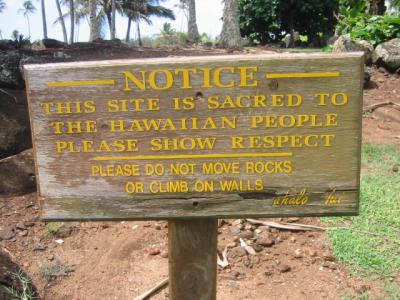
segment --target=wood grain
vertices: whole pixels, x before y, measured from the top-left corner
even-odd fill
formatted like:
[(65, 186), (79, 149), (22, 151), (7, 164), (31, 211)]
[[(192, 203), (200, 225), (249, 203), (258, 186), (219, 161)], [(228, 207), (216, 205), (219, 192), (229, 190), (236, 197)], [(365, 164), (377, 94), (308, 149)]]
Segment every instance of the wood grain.
[(169, 299), (176, 300), (197, 299), (202, 300), (216, 300), (216, 294), (217, 253), (217, 219), (201, 219), (197, 220), (188, 220), (168, 221), (169, 268), (169, 276), (170, 280), (169, 289)]
[[(43, 218), (51, 220), (151, 219), (251, 216), (295, 216), (357, 214), (360, 162), (363, 61), (361, 53), (342, 54), (244, 55), (237, 56), (172, 58), (31, 65), (25, 67), (39, 190)], [(258, 86), (223, 88), (217, 87), (201, 88), (201, 75), (193, 74), (192, 88), (180, 89), (183, 78), (177, 78), (172, 88), (161, 91), (149, 89), (130, 92), (124, 91), (123, 71), (136, 73), (161, 69), (237, 67), (256, 66), (255, 80), (259, 82)], [(217, 119), (223, 117), (237, 116), (237, 128), (118, 132), (110, 132), (110, 120), (120, 120), (128, 123), (133, 120), (166, 119), (177, 120), (196, 117), (201, 123), (209, 117)], [(265, 95), (270, 99), (274, 95), (286, 95), (291, 93), (302, 94), (303, 104), (297, 107), (283, 106), (279, 107), (249, 108), (209, 109), (207, 99), (212, 96)], [(335, 134), (331, 147), (294, 147), (250, 148), (236, 149), (232, 147), (232, 136), (238, 136), (248, 141), (250, 137), (323, 135)], [(299, 114), (316, 115), (337, 114), (337, 126), (321, 127), (306, 126), (286, 128), (250, 128), (251, 117), (295, 115)], [(138, 139), (140, 148), (135, 152), (107, 153), (103, 151), (83, 153), (56, 152), (56, 141), (79, 143), (90, 140), (95, 144), (102, 140), (109, 141)], [(148, 147), (154, 138), (186, 138), (216, 138), (214, 149), (199, 150), (155, 151)], [(107, 102), (111, 99), (130, 99), (134, 98), (159, 98), (160, 111), (145, 111), (109, 112)], [(45, 114), (43, 102), (83, 101), (88, 99), (95, 101), (96, 112), (84, 114)], [(64, 134), (56, 134), (50, 122), (84, 121), (96, 121), (98, 132)], [(277, 163), (290, 160), (292, 172), (254, 173), (246, 171), (246, 163)], [(139, 176), (100, 176), (92, 174), (92, 167), (104, 168), (118, 166), (137, 165), (140, 170)], [(315, 93), (347, 93), (350, 102), (344, 106), (317, 106)], [(185, 181), (192, 188), (186, 193), (152, 193), (149, 186), (156, 181), (163, 186), (169, 182)], [(202, 174), (203, 163), (225, 163), (237, 163), (240, 167), (240, 173)], [(199, 95), (196, 99), (196, 109), (188, 111), (175, 110), (171, 105), (173, 97), (185, 97)], [(303, 205), (274, 205), (274, 199), (285, 196), (296, 197), (305, 188), (308, 201)], [(195, 172), (181, 176), (168, 171), (170, 164), (195, 164)], [(168, 170), (160, 176), (144, 175), (146, 165), (161, 164)], [(215, 182), (213, 192), (196, 192), (193, 188), (198, 180)], [(222, 190), (220, 181), (241, 181), (242, 188), (226, 192)], [(143, 192), (128, 194), (125, 189), (129, 182), (141, 182), (145, 187)], [(236, 73), (224, 72), (221, 82), (239, 81)], [(340, 202), (326, 204), (326, 199), (334, 189), (340, 197)], [(257, 180), (262, 181), (263, 189), (257, 191), (251, 188)], [(269, 153), (275, 154), (288, 153), (292, 155), (265, 157)], [(168, 159), (172, 155), (196, 157)], [(69, 86), (59, 86), (60, 82), (74, 82)], [(157, 77), (157, 84), (164, 84), (163, 78)], [(225, 154), (227, 157), (206, 157)]]

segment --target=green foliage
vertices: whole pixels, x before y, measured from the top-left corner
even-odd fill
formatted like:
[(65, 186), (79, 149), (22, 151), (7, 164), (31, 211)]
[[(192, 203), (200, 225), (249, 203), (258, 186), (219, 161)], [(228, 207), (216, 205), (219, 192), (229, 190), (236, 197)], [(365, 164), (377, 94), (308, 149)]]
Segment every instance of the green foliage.
[(366, 144), (362, 150), (362, 162), (363, 170), (361, 178), (360, 199), (360, 215), (356, 217), (324, 218), (324, 221), (334, 227), (326, 232), (332, 242), (334, 253), (339, 260), (348, 264), (351, 272), (374, 277), (396, 277), (400, 269), (400, 208), (398, 200), (398, 192), (400, 188), (399, 174), (392, 171), (392, 167), (399, 162), (400, 148), (393, 146), (382, 146)]
[(212, 37), (205, 33), (202, 33), (200, 36), (200, 44), (209, 47), (211, 47), (216, 45), (218, 41), (217, 40), (217, 39)]
[(24, 37), (24, 35), (19, 33), (17, 30), (14, 30), (12, 33), (11, 38), (15, 44), (17, 48), (22, 48), (25, 46), (29, 46), (31, 43), (29, 38)]
[(322, 48), (322, 52), (332, 52), (333, 49), (333, 45), (327, 45)]
[(17, 290), (12, 287), (5, 287), (6, 292), (13, 298), (11, 299), (28, 300), (33, 300), (37, 299), (37, 297), (36, 293), (33, 288), (31, 279), (26, 276), (21, 270), (16, 271), (18, 272), (12, 274), (13, 278), (19, 282), (21, 286), (22, 290), (20, 291)]
[(375, 46), (393, 38), (400, 37), (400, 14), (386, 14), (382, 16), (378, 15), (372, 16), (366, 13), (362, 13), (353, 17), (349, 15), (347, 16), (343, 16), (339, 19), (338, 28), (338, 32), (341, 34), (348, 34), (355, 39), (366, 40)]
[(51, 223), (47, 223), (45, 227), (46, 231), (49, 235), (55, 235), (64, 225), (64, 223), (62, 222), (49, 222)]
[(338, 34), (342, 35), (346, 34), (350, 35), (353, 39), (366, 40), (375, 46), (393, 38), (400, 37), (400, 14), (371, 15), (367, 10), (368, 6), (367, 0), (340, 0), (340, 9), (338, 15), (338, 22), (336, 30)]
[(239, 12), (239, 21), (241, 32), (241, 34), (254, 41), (263, 44), (272, 41), (278, 40), (282, 38), (281, 27), (281, 21), (279, 13), (279, 0), (271, 0), (267, 1), (263, 0), (238, 0)]
[(336, 23), (333, 12), (338, 10), (339, 6), (338, 0), (328, 1), (314, 0), (239, 0), (239, 12), (241, 33), (246, 37), (256, 42), (263, 43), (280, 41), (284, 35), (292, 30), (298, 31), (302, 35), (308, 35), (308, 42), (312, 42), (320, 36), (331, 33)]

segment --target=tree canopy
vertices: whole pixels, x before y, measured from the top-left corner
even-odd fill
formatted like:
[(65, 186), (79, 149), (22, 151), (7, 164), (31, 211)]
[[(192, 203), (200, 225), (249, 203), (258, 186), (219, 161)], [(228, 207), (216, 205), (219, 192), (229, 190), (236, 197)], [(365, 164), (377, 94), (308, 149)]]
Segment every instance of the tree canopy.
[(339, 6), (339, 0), (326, 1), (320, 0), (239, 0), (240, 24), (242, 35), (259, 42), (263, 44), (270, 42), (281, 40), (282, 37), (293, 30), (297, 31), (301, 34), (308, 35), (311, 41), (316, 37), (333, 31), (335, 24), (334, 12), (338, 10)]

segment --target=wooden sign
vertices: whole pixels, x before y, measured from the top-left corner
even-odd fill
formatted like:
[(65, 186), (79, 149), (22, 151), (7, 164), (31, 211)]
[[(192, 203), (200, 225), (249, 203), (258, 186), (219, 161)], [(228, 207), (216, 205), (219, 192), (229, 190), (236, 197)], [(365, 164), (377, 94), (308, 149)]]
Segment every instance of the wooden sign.
[(38, 190), (44, 218), (49, 220), (116, 219), (160, 219), (198, 217), (354, 215), (358, 213), (363, 65), (362, 53), (344, 54), (246, 55), (235, 56), (166, 58), (31, 65), (25, 67), (33, 137), (37, 168)]

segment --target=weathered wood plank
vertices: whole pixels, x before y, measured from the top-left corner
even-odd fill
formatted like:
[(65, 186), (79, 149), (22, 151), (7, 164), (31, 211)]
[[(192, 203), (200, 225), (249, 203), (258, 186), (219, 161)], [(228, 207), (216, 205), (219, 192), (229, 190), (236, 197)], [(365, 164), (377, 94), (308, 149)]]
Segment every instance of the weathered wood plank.
[[(128, 219), (203, 217), (357, 214), (360, 162), (363, 61), (360, 53), (344, 54), (246, 55), (235, 56), (174, 58), (32, 65), (26, 67), (26, 74), (40, 198), (43, 203), (43, 217), (50, 219)], [(310, 199), (302, 205), (277, 204), (286, 193), (292, 197), (300, 197), (302, 192)], [(341, 198), (336, 203), (324, 204), (329, 196)], [(198, 206), (193, 208), (193, 201), (197, 201)]]
[(200, 299), (198, 300), (216, 300), (217, 250), (217, 219), (199, 219), (197, 220), (186, 220), (168, 221), (169, 272), (169, 298), (173, 300)]

